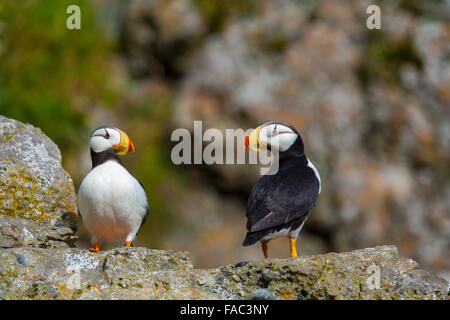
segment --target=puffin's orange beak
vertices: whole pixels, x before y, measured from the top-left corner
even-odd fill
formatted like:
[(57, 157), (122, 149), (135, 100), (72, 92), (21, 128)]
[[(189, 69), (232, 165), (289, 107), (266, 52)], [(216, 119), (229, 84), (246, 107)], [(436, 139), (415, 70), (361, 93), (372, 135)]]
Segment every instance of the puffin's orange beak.
[(246, 137), (245, 142), (245, 147), (246, 149), (250, 149), (254, 151), (259, 151), (259, 147), (261, 143), (260, 144), (259, 137), (259, 133), (262, 127), (263, 126), (259, 126), (251, 132), (249, 136)]
[(135, 149), (133, 144), (130, 138), (128, 138), (129, 145), (127, 153), (135, 152)]
[(113, 148), (118, 151), (116, 153), (119, 155), (125, 155), (132, 152), (135, 152), (135, 149), (133, 144), (131, 140), (123, 131), (119, 130), (120, 134), (120, 144), (118, 145), (114, 145)]

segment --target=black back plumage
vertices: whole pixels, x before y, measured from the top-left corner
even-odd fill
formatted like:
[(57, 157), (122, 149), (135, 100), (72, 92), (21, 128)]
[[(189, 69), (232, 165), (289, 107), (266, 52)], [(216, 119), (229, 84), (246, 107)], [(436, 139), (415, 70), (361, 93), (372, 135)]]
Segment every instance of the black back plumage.
[(266, 175), (260, 178), (253, 188), (248, 201), (246, 216), (248, 220), (247, 225), (248, 232), (243, 243), (244, 246), (251, 245), (262, 239), (266, 235), (280, 230), (288, 226), (296, 225), (300, 225), (308, 215), (315, 204), (319, 193), (320, 183), (315, 174), (313, 169), (308, 166), (308, 160), (303, 153), (303, 143), (301, 146), (301, 152), (295, 152), (296, 147), (300, 148), (299, 144), (292, 149), (295, 151), (284, 155), (280, 160), (278, 172), (274, 175)]

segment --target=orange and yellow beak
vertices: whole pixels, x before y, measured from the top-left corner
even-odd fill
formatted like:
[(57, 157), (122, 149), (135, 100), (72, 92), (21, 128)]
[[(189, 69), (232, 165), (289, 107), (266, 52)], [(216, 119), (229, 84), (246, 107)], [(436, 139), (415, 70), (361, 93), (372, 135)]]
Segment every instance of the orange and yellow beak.
[(250, 149), (254, 151), (259, 151), (259, 146), (260, 148), (261, 143), (259, 139), (259, 134), (262, 127), (263, 126), (259, 126), (251, 132), (249, 136), (246, 137), (245, 142), (245, 147), (246, 149)]
[(115, 145), (112, 147), (116, 150), (116, 154), (121, 155), (125, 155), (132, 152), (135, 152), (135, 149), (133, 144), (129, 137), (123, 131), (119, 130), (120, 134), (120, 143), (119, 145)]

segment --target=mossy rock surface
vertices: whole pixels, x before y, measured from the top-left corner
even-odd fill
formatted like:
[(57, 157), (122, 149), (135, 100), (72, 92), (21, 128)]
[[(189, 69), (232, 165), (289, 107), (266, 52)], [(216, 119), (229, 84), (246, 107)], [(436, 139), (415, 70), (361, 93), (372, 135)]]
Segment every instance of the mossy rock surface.
[(61, 164), (61, 154), (57, 146), (39, 129), (27, 124), (0, 116), (0, 215), (27, 219), (58, 226), (65, 226), (75, 229), (77, 224), (76, 196), (72, 180)]
[[(245, 262), (213, 269), (194, 269), (190, 261), (188, 253), (169, 250), (154, 250), (145, 248), (123, 247), (97, 253), (93, 253), (83, 249), (62, 247), (41, 248), (25, 246), (0, 250), (0, 299), (290, 299), (448, 299), (448, 282), (423, 270), (419, 269), (417, 263), (410, 259), (399, 258), (395, 247), (389, 246), (363, 249), (344, 253), (333, 253), (315, 256), (284, 259), (268, 259), (259, 261)], [(378, 283), (370, 278), (375, 274), (370, 265), (380, 270)]]

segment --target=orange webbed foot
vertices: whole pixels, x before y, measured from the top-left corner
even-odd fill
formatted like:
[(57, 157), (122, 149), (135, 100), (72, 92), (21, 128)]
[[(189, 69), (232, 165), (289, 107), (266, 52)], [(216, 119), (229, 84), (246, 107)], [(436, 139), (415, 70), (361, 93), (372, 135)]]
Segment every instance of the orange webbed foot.
[(99, 252), (99, 241), (96, 241), (94, 244), (94, 248), (90, 248), (89, 251), (92, 252)]
[(291, 257), (297, 257), (296, 242), (296, 238), (289, 238), (290, 248), (290, 253)]
[(269, 255), (268, 257), (268, 246), (267, 241), (262, 241), (261, 244), (262, 249), (265, 259), (268, 259)]

